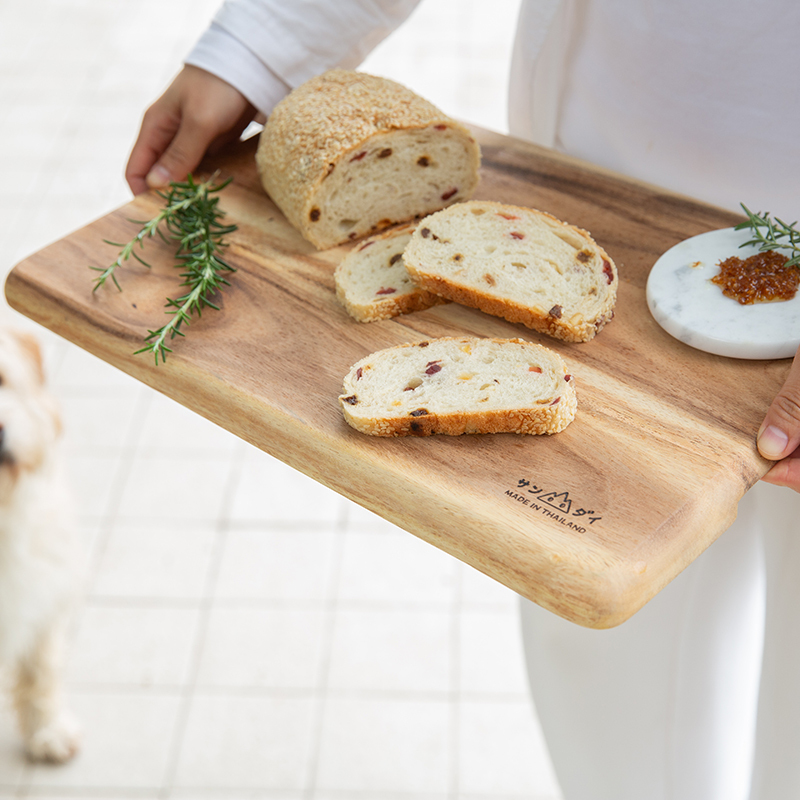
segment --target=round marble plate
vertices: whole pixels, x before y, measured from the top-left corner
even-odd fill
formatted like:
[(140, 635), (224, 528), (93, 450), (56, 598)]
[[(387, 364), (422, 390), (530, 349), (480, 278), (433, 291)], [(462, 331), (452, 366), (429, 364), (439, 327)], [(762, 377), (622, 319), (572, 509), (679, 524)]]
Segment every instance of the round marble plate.
[(659, 258), (649, 274), (646, 294), (648, 306), (655, 320), (671, 335), (692, 347), (717, 355), (747, 359), (776, 359), (793, 357), (800, 344), (800, 291), (792, 300), (744, 305), (722, 294), (722, 289), (709, 280), (718, 273), (718, 263), (733, 254), (745, 258), (758, 251), (756, 247), (739, 247), (750, 238), (750, 232), (729, 228), (709, 232), (688, 239), (674, 246)]

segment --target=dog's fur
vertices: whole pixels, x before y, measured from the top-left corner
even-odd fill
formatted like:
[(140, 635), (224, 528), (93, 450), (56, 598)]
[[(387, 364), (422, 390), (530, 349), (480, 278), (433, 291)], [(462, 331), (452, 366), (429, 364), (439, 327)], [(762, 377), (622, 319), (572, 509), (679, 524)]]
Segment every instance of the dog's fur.
[(40, 352), (36, 340), (27, 334), (0, 328), (0, 665), (14, 673), (14, 703), (29, 758), (60, 763), (71, 758), (78, 750), (78, 727), (70, 714), (62, 708), (60, 684), (62, 642), (72, 601), (76, 597), (79, 557), (71, 516), (70, 498), (62, 479), (59, 449), (61, 424), (55, 403), (46, 390)]

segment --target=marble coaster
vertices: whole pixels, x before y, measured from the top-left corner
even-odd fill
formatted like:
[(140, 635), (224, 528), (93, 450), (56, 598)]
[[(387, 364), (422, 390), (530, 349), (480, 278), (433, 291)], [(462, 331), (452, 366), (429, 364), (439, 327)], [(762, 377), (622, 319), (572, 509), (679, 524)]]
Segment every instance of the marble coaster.
[(646, 295), (650, 312), (664, 330), (687, 345), (716, 355), (746, 359), (776, 359), (793, 357), (800, 344), (800, 291), (792, 300), (744, 305), (723, 295), (721, 288), (709, 280), (719, 272), (718, 263), (726, 258), (735, 255), (743, 259), (758, 251), (755, 246), (739, 247), (751, 237), (751, 231), (728, 228), (698, 235), (679, 243), (662, 255), (654, 265), (648, 279)]

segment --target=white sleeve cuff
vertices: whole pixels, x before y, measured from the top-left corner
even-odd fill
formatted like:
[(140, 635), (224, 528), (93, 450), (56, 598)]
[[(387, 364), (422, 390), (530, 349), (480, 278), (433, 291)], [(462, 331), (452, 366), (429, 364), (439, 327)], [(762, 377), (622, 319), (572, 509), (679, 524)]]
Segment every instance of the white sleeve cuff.
[(341, 0), (322, 2), (315, 0), (226, 0), (214, 16), (214, 24), (234, 37), (270, 67), (272, 71), (294, 89), (314, 76), (333, 67), (355, 68), (376, 45), (409, 16), (420, 0)]
[(217, 24), (212, 23), (195, 45), (185, 60), (186, 64), (201, 68), (215, 75), (233, 86), (239, 91), (263, 114), (268, 115), (277, 103), (290, 91), (291, 87), (279, 77), (244, 44)]

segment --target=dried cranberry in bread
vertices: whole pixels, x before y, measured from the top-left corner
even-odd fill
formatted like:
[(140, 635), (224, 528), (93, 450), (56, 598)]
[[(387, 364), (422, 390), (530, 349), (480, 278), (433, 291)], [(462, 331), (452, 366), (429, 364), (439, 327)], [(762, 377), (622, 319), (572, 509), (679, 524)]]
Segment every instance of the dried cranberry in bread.
[(577, 402), (574, 382), (561, 356), (546, 347), (518, 339), (488, 339), (464, 337), (435, 339), (393, 347), (371, 354), (354, 365), (344, 380), (343, 392), (339, 399), (345, 419), (355, 429), (370, 435), (385, 436), (480, 433), (501, 433), (548, 434), (562, 431), (575, 417)]
[(265, 190), (295, 228), (320, 250), (374, 233), (394, 223), (409, 221), (470, 197), (478, 182), (480, 149), (468, 130), (407, 88), (389, 80), (353, 71), (335, 69), (313, 78), (292, 92), (273, 109), (261, 134), (256, 160)]
[(481, 201), (469, 201), (433, 214), (421, 221), (404, 253), (406, 267), (413, 280), (421, 287), (447, 298), (567, 341), (588, 342), (613, 317), (618, 281), (616, 265), (586, 231), (562, 222), (549, 214), (533, 209)]
[(403, 262), (403, 252), (415, 228), (414, 223), (398, 226), (369, 238), (348, 253), (335, 270), (334, 277), (337, 297), (352, 317), (361, 322), (369, 322), (389, 318), (449, 302), (437, 295), (419, 288), (411, 280)]

